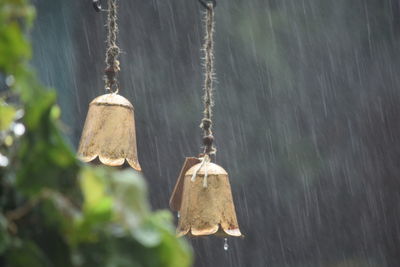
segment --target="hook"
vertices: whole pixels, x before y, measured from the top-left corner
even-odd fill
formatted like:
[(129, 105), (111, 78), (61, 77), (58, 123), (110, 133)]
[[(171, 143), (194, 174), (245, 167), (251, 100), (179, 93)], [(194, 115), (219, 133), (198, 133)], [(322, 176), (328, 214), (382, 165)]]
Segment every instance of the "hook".
[(93, 0), (93, 6), (96, 12), (104, 11), (102, 8), (100, 1), (101, 0)]
[(217, 4), (216, 1), (217, 0), (199, 0), (200, 4), (204, 7), (208, 9), (209, 8), (208, 5), (209, 4), (211, 3), (213, 6), (215, 8)]

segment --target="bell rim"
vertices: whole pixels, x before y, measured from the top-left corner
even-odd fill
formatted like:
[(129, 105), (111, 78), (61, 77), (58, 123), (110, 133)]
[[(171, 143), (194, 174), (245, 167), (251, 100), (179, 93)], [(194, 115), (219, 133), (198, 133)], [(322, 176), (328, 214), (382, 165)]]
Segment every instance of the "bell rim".
[(177, 234), (176, 235), (178, 238), (186, 235), (194, 237), (206, 236), (215, 235), (219, 235), (228, 237), (244, 237), (244, 236), (241, 232), (239, 227), (234, 229), (225, 229), (220, 223), (215, 226), (209, 229), (203, 230), (197, 230), (192, 228), (194, 227), (190, 227), (187, 229), (183, 229), (177, 230)]
[(83, 162), (86, 163), (90, 163), (94, 161), (99, 160), (103, 165), (113, 167), (120, 167), (124, 165), (126, 162), (131, 167), (137, 171), (142, 171), (140, 164), (137, 161), (137, 163), (133, 160), (126, 158), (122, 158), (110, 160), (110, 159), (100, 155), (86, 156), (82, 155), (78, 155), (78, 159)]

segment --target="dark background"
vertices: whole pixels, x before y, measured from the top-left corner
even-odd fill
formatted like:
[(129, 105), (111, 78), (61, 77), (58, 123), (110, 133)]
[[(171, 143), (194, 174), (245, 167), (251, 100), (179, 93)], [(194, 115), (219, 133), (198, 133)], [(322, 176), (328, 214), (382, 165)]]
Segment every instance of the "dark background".
[[(224, 252), (222, 238), (202, 238), (192, 241), (198, 266), (345, 267), (400, 267), (400, 106), (400, 5), (398, 0), (223, 0), (217, 1), (216, 63), (217, 75), (215, 117), (215, 133), (218, 151), (216, 162), (229, 171), (239, 222), (245, 239), (229, 239), (229, 250)], [(202, 9), (196, 0), (120, 0), (120, 45), (124, 52), (121, 59), (121, 94), (134, 103), (140, 163), (149, 184), (152, 205), (156, 209), (167, 209), (170, 195), (185, 156), (194, 156), (200, 152), (201, 132), (198, 127), (201, 119), (202, 71), (201, 67)], [(34, 43), (34, 65), (44, 84), (57, 89), (67, 136), (75, 148), (78, 144), (89, 102), (104, 91), (102, 76), (105, 48), (105, 13), (95, 13), (89, 0), (36, 0), (38, 15), (32, 38)]]

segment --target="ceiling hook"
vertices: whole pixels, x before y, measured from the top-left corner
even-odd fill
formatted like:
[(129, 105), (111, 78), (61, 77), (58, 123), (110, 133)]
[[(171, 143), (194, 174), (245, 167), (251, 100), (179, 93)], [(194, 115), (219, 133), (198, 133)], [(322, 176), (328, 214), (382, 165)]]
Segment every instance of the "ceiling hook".
[(100, 1), (101, 0), (93, 0), (93, 6), (96, 12), (107, 11), (103, 9), (102, 8)]
[(209, 9), (209, 6), (207, 5), (212, 4), (214, 8), (215, 8), (217, 4), (216, 1), (217, 0), (199, 0), (200, 4), (204, 7), (208, 9)]

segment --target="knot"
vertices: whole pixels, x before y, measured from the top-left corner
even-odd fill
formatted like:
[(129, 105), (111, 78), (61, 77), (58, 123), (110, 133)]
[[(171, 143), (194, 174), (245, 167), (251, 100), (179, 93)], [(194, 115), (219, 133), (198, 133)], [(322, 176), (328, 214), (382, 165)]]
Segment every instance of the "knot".
[(118, 82), (115, 80), (110, 80), (106, 82), (106, 85), (105, 90), (110, 92), (113, 93), (118, 94), (119, 90)]
[(114, 45), (112, 46), (111, 46), (107, 49), (107, 53), (110, 57), (114, 57), (118, 56), (120, 52), (120, 48), (118, 46)]
[(104, 71), (107, 76), (111, 76), (116, 74), (116, 73), (120, 71), (120, 64), (118, 60), (116, 60), (115, 59), (114, 64), (109, 65)]
[(212, 122), (212, 120), (207, 118), (203, 118), (200, 125), (200, 128), (205, 129), (203, 130), (207, 131), (211, 128)]
[(211, 135), (207, 135), (203, 137), (203, 144), (206, 146), (212, 146), (214, 139), (213, 135), (209, 134)]
[(204, 154), (211, 156), (211, 155), (215, 155), (217, 151), (217, 149), (212, 145), (210, 146), (205, 146), (204, 150)]

